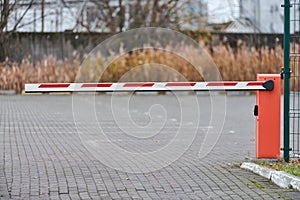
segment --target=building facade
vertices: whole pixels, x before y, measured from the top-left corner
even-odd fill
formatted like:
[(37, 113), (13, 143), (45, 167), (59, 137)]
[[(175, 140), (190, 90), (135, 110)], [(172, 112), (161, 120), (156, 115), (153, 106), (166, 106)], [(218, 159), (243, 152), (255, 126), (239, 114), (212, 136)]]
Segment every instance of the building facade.
[(252, 33), (283, 33), (284, 10), (281, 6), (284, 0), (240, 0), (239, 4), (240, 8), (240, 15), (238, 19), (234, 20), (234, 22), (227, 28), (226, 32)]

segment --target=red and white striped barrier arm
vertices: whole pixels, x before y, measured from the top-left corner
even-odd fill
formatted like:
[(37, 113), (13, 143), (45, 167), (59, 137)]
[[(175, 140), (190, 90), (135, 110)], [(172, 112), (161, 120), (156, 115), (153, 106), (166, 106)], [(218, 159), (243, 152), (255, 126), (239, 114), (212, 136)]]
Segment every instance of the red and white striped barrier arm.
[(120, 83), (122, 82), (114, 83), (47, 83), (29, 84), (25, 84), (25, 93), (42, 92), (124, 92), (147, 91), (219, 91), (226, 90), (230, 91), (235, 90), (241, 91), (248, 90), (273, 90), (274, 84), (273, 80), (269, 80), (264, 82), (260, 81), (240, 82), (232, 82), (234, 81), (226, 82), (134, 82)]

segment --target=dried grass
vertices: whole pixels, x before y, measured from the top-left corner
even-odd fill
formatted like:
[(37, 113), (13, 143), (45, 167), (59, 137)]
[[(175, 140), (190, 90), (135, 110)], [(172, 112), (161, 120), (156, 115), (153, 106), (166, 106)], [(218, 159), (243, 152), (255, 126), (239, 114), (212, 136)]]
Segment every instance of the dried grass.
[(41, 61), (37, 61), (33, 64), (29, 62), (30, 58), (23, 59), (21, 63), (12, 62), (7, 59), (6, 61), (0, 64), (0, 90), (14, 90), (18, 93), (21, 93), (24, 88), (25, 83), (55, 82), (73, 82), (77, 71), (76, 65), (72, 65), (66, 61), (57, 61), (54, 57), (48, 56), (50, 57), (46, 57)]
[[(223, 80), (235, 80), (239, 81), (250, 80), (256, 80), (256, 73), (273, 73), (278, 74), (283, 64), (283, 50), (281, 46), (278, 46), (274, 49), (264, 47), (257, 49), (253, 47), (249, 48), (245, 44), (239, 43), (238, 49), (234, 49), (228, 46), (222, 44), (209, 48), (200, 44), (201, 48), (185, 47), (178, 47), (175, 52), (181, 52), (180, 54), (172, 53), (174, 49), (170, 48), (166, 50), (156, 49), (150, 49), (136, 50), (130, 53), (124, 54), (109, 64), (108, 68), (104, 69), (106, 62), (113, 57), (113, 55), (107, 60), (98, 54), (93, 56), (79, 68), (79, 60), (77, 56), (73, 61), (59, 61), (51, 56), (46, 57), (40, 61), (33, 63), (29, 62), (30, 58), (24, 58), (21, 63), (12, 62), (8, 60), (0, 64), (0, 90), (14, 89), (18, 93), (22, 92), (25, 83), (58, 82), (99, 82), (136, 81), (195, 81), (212, 80), (216, 79), (215, 72), (211, 70), (214, 65), (206, 55), (205, 57), (205, 52), (210, 52), (209, 54), (219, 70)], [(188, 58), (189, 62), (183, 58)], [(121, 48), (120, 52), (124, 51)]]

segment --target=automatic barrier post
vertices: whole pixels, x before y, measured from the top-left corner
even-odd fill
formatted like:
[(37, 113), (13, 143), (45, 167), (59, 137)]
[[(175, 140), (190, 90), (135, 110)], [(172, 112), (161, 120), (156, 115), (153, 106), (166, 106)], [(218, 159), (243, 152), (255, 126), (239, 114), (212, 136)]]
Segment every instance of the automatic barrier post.
[(280, 158), (280, 101), (281, 79), (279, 74), (257, 74), (257, 80), (259, 81), (274, 80), (274, 87), (272, 91), (260, 90), (257, 91), (257, 95), (256, 100), (257, 104), (255, 108), (257, 117), (256, 124), (256, 158)]

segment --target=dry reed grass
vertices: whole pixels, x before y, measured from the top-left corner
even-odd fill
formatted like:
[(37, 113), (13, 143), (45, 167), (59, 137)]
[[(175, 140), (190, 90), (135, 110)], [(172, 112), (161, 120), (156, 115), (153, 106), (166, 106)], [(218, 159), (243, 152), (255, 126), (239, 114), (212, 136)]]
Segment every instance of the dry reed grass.
[[(95, 55), (89, 58), (89, 62), (84, 62), (79, 69), (79, 60), (77, 56), (72, 62), (65, 60), (60, 62), (51, 56), (46, 57), (40, 61), (34, 63), (30, 63), (28, 58), (24, 58), (21, 63), (12, 62), (8, 60), (0, 64), (0, 90), (14, 89), (18, 94), (23, 90), (25, 83), (54, 82), (99, 82), (136, 81), (194, 81), (211, 80), (215, 79), (214, 74), (211, 69), (212, 63), (205, 54), (203, 49), (207, 51), (218, 68), (223, 80), (236, 80), (240, 81), (249, 80), (256, 80), (256, 73), (273, 73), (278, 74), (283, 64), (283, 50), (281, 46), (278, 46), (274, 49), (264, 47), (257, 49), (253, 47), (249, 48), (244, 44), (240, 43), (237, 49), (221, 44), (210, 48), (203, 46), (194, 50), (192, 47), (180, 47), (175, 52), (184, 52), (180, 55), (176, 54), (170, 50), (150, 49), (136, 50), (130, 53), (125, 54), (112, 61), (108, 68), (104, 69), (104, 66), (107, 61), (100, 55)], [(195, 69), (193, 66), (200, 66), (199, 70)], [(188, 58), (192, 63), (190, 63), (184, 58)], [(76, 77), (78, 71), (80, 71), (79, 75)], [(101, 77), (98, 75), (103, 72)]]
[(21, 93), (24, 88), (24, 84), (27, 83), (52, 82), (73, 82), (77, 71), (77, 68), (72, 65), (66, 61), (57, 61), (54, 57), (48, 56), (50, 57), (46, 57), (41, 61), (37, 61), (33, 64), (29, 62), (30, 58), (24, 58), (21, 63), (12, 62), (7, 59), (6, 61), (0, 64), (0, 90), (7, 90), (11, 89), (16, 91), (17, 93)]

